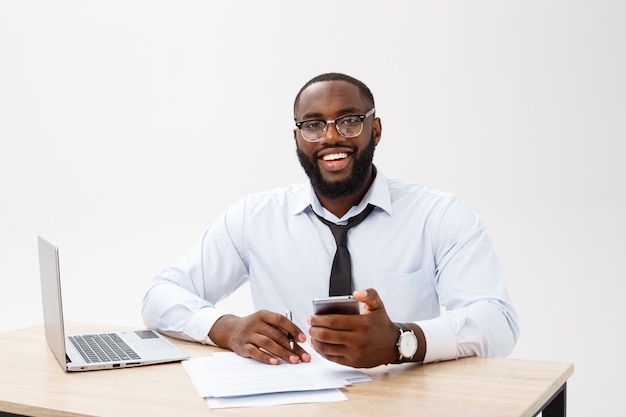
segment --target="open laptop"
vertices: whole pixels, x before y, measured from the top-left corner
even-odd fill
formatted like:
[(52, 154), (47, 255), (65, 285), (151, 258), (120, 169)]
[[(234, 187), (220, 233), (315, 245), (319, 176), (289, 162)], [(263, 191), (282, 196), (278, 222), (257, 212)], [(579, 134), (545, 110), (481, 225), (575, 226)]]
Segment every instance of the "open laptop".
[(65, 335), (62, 302), (58, 248), (40, 236), (38, 241), (41, 287), (43, 306), (45, 333), (48, 345), (61, 366), (66, 372), (111, 369), (156, 364), (177, 361), (188, 359), (188, 356), (156, 332), (147, 329), (130, 331), (115, 331), (93, 334), (71, 335)]

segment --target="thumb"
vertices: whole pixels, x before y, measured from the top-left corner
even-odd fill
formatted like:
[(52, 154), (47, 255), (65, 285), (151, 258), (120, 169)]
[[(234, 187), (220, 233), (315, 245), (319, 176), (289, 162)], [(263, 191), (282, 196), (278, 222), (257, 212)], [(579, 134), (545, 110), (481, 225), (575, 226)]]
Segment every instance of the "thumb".
[(380, 297), (375, 289), (369, 288), (370, 289), (354, 291), (353, 295), (357, 300), (365, 305), (363, 310), (363, 314), (377, 310), (384, 309), (384, 305)]

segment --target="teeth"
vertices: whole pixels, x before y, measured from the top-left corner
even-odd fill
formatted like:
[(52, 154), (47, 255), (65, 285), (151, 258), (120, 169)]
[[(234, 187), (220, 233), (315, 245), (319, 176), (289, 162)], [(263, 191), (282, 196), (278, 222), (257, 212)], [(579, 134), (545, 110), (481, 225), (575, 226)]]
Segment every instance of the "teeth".
[(337, 160), (347, 158), (347, 153), (337, 153), (325, 155), (321, 158), (326, 161)]

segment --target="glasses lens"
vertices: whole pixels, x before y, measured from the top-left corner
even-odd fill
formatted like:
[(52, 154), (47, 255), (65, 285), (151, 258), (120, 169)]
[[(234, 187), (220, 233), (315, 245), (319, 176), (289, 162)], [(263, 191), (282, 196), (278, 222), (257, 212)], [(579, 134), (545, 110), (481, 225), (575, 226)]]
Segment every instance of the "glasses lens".
[(351, 115), (340, 118), (336, 120), (336, 125), (338, 130), (341, 135), (347, 138), (357, 137), (362, 131), (363, 123), (360, 117)]
[(311, 121), (307, 121), (302, 124), (300, 128), (303, 136), (305, 140), (313, 142), (321, 140), (324, 137), (326, 124), (324, 121), (318, 120)]

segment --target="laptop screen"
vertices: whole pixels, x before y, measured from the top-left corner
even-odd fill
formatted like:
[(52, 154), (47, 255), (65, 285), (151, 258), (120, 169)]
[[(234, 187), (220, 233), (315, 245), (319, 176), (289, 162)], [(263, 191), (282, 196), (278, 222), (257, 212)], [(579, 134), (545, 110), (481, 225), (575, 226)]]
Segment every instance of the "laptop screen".
[(45, 334), (49, 347), (62, 367), (66, 368), (66, 360), (65, 337), (62, 306), (58, 248), (46, 240), (39, 236), (38, 238), (39, 258), (42, 302), (44, 319)]

